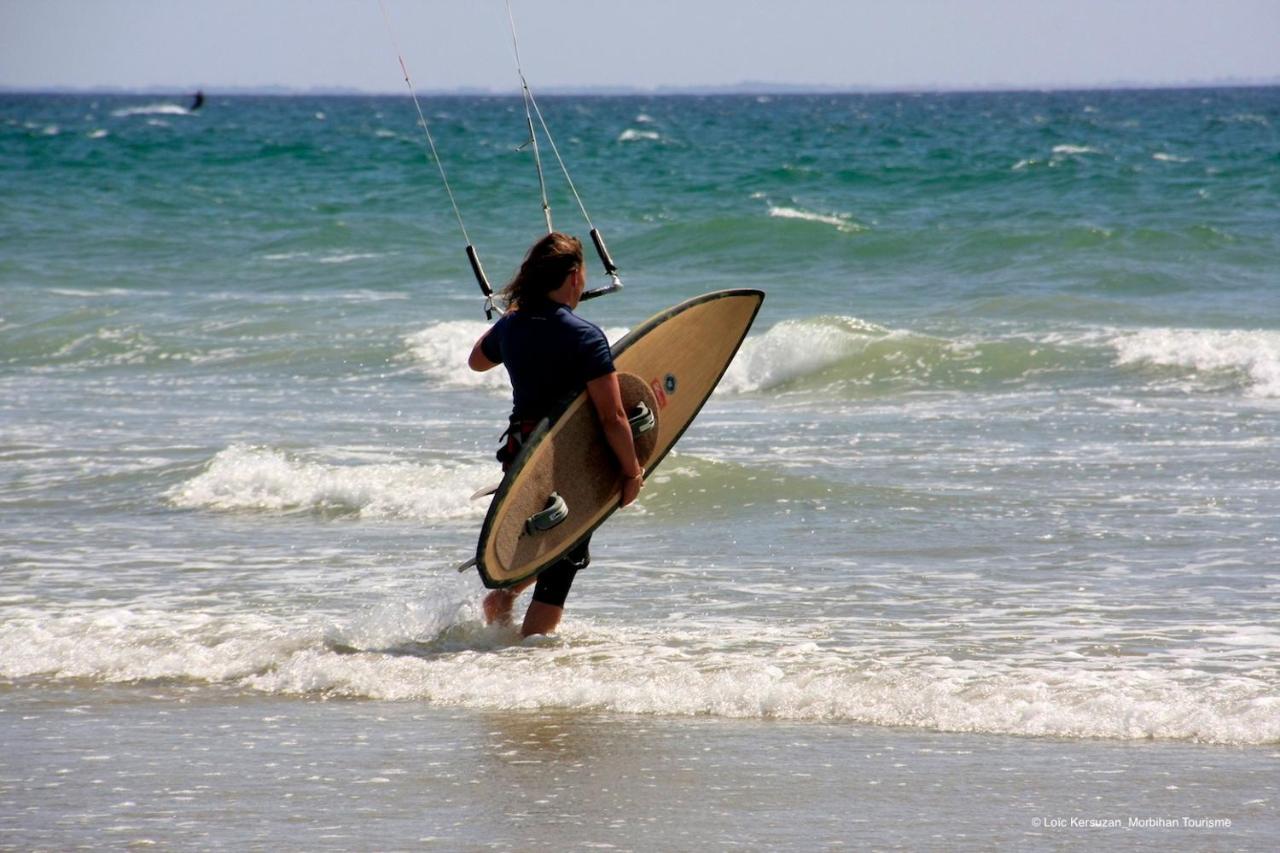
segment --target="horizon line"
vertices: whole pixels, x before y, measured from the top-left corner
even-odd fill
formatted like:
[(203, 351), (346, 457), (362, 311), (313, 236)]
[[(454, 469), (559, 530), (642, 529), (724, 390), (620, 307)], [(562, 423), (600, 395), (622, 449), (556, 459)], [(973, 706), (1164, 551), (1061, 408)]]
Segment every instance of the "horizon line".
[[(1035, 84), (994, 83), (977, 85), (857, 85), (745, 81), (729, 84), (703, 84), (647, 86), (627, 85), (569, 86), (549, 86), (538, 90), (544, 96), (651, 96), (728, 94), (761, 95), (886, 94), (935, 94), (1226, 89), (1235, 88), (1267, 88), (1280, 86), (1280, 76), (1254, 78), (1233, 77), (1166, 82), (1119, 80), (1097, 83), (1057, 83)], [(407, 96), (409, 92), (335, 85), (293, 86), (275, 84), (218, 86), (214, 85), (173, 86), (160, 84), (137, 86), (88, 85), (15, 86), (0, 83), (0, 94), (23, 94), (148, 95), (203, 92), (221, 95), (394, 97)], [(521, 97), (520, 87), (459, 86), (417, 90), (423, 96)]]

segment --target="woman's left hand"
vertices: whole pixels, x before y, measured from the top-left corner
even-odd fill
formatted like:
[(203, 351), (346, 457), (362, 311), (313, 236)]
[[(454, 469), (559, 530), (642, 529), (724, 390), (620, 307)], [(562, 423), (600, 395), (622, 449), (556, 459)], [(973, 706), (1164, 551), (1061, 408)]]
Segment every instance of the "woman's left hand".
[(620, 506), (624, 507), (635, 501), (643, 485), (644, 479), (644, 471), (633, 477), (624, 477), (622, 481), (622, 485)]

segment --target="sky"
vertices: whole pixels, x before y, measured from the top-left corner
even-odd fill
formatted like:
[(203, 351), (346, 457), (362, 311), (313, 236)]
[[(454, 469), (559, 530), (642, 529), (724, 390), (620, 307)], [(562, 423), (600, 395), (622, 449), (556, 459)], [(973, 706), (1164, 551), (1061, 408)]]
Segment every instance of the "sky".
[[(1280, 82), (1280, 0), (718, 0), (512, 0), (525, 72), (535, 91), (622, 87), (643, 89), (718, 87), (747, 83), (861, 89), (938, 89), (1086, 87), (1114, 84), (1168, 85), (1235, 80)], [(466, 89), (513, 91), (517, 82), (504, 0), (383, 0), (391, 23), (388, 28), (377, 0), (0, 0), (0, 88), (238, 89), (251, 87), (332, 88), (394, 93), (406, 91), (393, 44), (398, 44), (416, 86), (423, 91)]]

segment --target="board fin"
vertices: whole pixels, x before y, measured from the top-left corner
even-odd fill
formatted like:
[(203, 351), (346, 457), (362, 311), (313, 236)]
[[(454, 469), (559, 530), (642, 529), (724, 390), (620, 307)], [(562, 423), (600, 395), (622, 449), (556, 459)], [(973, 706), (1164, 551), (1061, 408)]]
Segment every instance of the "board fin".
[(475, 492), (469, 497), (472, 501), (495, 494), (501, 485), (500, 482), (483, 487)]

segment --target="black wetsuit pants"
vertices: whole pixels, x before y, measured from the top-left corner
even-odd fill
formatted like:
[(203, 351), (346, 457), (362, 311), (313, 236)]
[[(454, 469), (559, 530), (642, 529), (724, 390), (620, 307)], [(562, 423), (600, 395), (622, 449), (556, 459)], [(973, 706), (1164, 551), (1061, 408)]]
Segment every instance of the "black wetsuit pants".
[(590, 536), (559, 561), (538, 575), (533, 595), (533, 600), (559, 607), (563, 607), (576, 573), (587, 566), (590, 561), (589, 548)]

